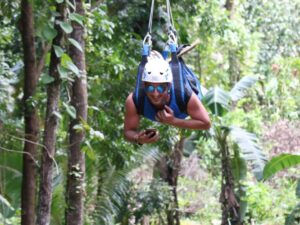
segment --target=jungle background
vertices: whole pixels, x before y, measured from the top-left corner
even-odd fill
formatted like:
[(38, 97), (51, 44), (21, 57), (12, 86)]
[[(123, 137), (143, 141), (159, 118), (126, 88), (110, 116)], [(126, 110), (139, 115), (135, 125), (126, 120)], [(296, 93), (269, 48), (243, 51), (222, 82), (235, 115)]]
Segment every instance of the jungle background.
[[(212, 119), (212, 127), (208, 132), (180, 130), (144, 120), (140, 128), (154, 127), (160, 130), (161, 138), (157, 144), (140, 146), (124, 141), (123, 134), (124, 104), (129, 93), (134, 90), (137, 70), (141, 57), (142, 41), (147, 32), (151, 0), (101, 0), (97, 1), (67, 0), (1, 0), (0, 5), (0, 225), (10, 225), (111, 224), (181, 224), (186, 225), (207, 224), (262, 224), (267, 225), (300, 224), (300, 175), (299, 171), (300, 135), (300, 0), (294, 0), (199, 0), (172, 0), (171, 4), (175, 27), (177, 31), (179, 44), (189, 44), (200, 39), (200, 44), (182, 57), (208, 91), (202, 99)], [(163, 50), (167, 40), (166, 27), (167, 17), (165, 0), (156, 0), (155, 5), (152, 33), (154, 50)]]

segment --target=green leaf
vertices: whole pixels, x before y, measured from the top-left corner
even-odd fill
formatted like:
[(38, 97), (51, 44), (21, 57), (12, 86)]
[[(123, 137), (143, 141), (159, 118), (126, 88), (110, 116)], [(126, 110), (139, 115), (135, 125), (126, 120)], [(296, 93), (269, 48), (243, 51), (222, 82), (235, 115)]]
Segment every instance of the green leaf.
[(53, 113), (57, 118), (61, 120), (62, 118), (62, 116), (59, 112), (55, 111)]
[(76, 119), (76, 109), (71, 105), (69, 105), (63, 102), (63, 104), (67, 112), (71, 117), (71, 118)]
[(230, 94), (229, 92), (232, 101), (237, 101), (243, 97), (244, 97), (245, 93), (245, 91), (254, 85), (258, 79), (256, 77), (250, 76), (245, 76), (247, 77), (243, 77), (240, 81), (236, 83), (232, 90), (231, 89)]
[(48, 84), (54, 81), (55, 79), (51, 76), (50, 76), (47, 74), (43, 74), (41, 77), (41, 82), (44, 84)]
[(71, 2), (70, 0), (67, 0), (67, 4), (73, 9), (74, 9), (74, 12), (76, 8), (75, 7)]
[(58, 65), (58, 71), (61, 79), (67, 79), (68, 77), (68, 70), (62, 66), (60, 65)]
[(85, 152), (88, 157), (92, 160), (94, 160), (92, 161), (96, 160), (96, 156), (95, 151), (92, 147), (89, 141), (85, 141), (86, 147), (85, 145), (82, 149), (84, 153)]
[(64, 50), (59, 46), (55, 45), (53, 45), (56, 56), (59, 58), (64, 54)]
[(60, 20), (59, 24), (62, 29), (63, 29), (66, 34), (68, 34), (72, 32), (73, 30), (73, 29), (70, 23), (61, 21)]
[(283, 153), (285, 154), (279, 154), (281, 155), (272, 158), (265, 166), (263, 173), (263, 178), (266, 179), (267, 179), (276, 173), (283, 170), (297, 165), (300, 164), (300, 155), (295, 155), (289, 154)]
[(72, 44), (73, 45), (79, 50), (82, 52), (83, 52), (83, 50), (79, 42), (78, 43), (75, 39), (69, 38), (68, 39)]
[(298, 179), (296, 190), (296, 195), (299, 199), (300, 197), (300, 179)]
[(4, 198), (0, 193), (0, 205), (2, 210), (5, 209), (9, 211), (13, 211), (14, 209), (6, 198)]
[(67, 63), (70, 62), (72, 62), (72, 60), (70, 56), (68, 54), (64, 53), (61, 57), (61, 64), (63, 67), (67, 67)]
[(229, 93), (223, 90), (218, 87), (216, 87), (209, 90), (204, 97), (203, 100), (215, 116), (223, 116), (229, 109), (229, 104), (230, 98)]
[(56, 0), (57, 4), (58, 2), (59, 4), (64, 2), (64, 0)]
[(235, 155), (232, 159), (231, 161), (232, 165), (232, 171), (234, 178), (234, 180), (239, 181), (244, 180), (246, 177), (247, 172), (247, 168), (246, 161), (242, 158), (238, 156)]
[(80, 75), (80, 72), (76, 65), (72, 62), (67, 62), (67, 68), (73, 72), (78, 76)]
[(76, 13), (72, 13), (69, 15), (69, 19), (76, 22), (81, 25), (83, 26), (83, 23), (84, 17)]
[(256, 178), (256, 179), (261, 180), (263, 176), (263, 170), (267, 159), (260, 146), (258, 143), (258, 139), (257, 139), (256, 135), (238, 127), (231, 126), (230, 129), (230, 135), (231, 135), (241, 151), (242, 152), (241, 157), (252, 164), (252, 170)]
[(57, 33), (56, 29), (47, 25), (43, 31), (43, 36), (45, 37), (47, 41), (51, 41), (56, 37)]
[(82, 124), (77, 124), (73, 126), (73, 129), (77, 131), (81, 131), (79, 132), (84, 131), (84, 126), (83, 128)]

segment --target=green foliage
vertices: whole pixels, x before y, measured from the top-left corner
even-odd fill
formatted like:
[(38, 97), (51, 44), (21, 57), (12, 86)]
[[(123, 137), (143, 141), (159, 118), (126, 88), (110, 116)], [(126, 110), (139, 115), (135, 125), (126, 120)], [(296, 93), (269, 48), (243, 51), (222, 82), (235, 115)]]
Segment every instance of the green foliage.
[[(133, 214), (132, 209), (137, 208), (139, 204), (136, 200), (132, 201), (133, 192), (131, 193), (134, 181), (130, 181), (130, 174), (133, 170), (146, 163), (152, 163), (156, 161), (160, 156), (159, 152), (155, 149), (147, 148), (135, 153), (132, 157), (133, 160), (129, 162), (121, 169), (111, 164), (110, 160), (106, 158), (102, 157), (99, 159), (98, 170), (101, 172), (98, 174), (99, 184), (96, 199), (94, 195), (91, 199), (88, 199), (89, 204), (95, 205), (96, 211), (90, 216), (89, 221), (100, 221), (104, 224), (115, 224), (118, 222), (128, 220)], [(95, 175), (88, 172), (94, 173), (92, 171), (88, 171), (87, 174), (90, 175)], [(128, 204), (133, 204), (132, 207), (128, 208)], [(90, 167), (91, 169), (94, 167)]]
[(206, 103), (206, 104), (212, 112), (214, 115), (222, 117), (229, 109), (229, 97), (228, 93), (218, 87), (215, 88), (211, 89), (210, 89), (206, 95), (204, 96), (204, 100)]
[(230, 96), (232, 101), (234, 101), (234, 102), (239, 100), (245, 96), (245, 91), (251, 87), (257, 82), (257, 78), (256, 77), (252, 77), (248, 76), (243, 78), (237, 82), (230, 92)]
[(168, 206), (172, 202), (171, 187), (164, 182), (159, 180), (153, 179), (150, 183), (146, 183), (132, 193), (132, 204), (138, 208), (133, 209), (133, 214), (135, 218), (136, 223), (141, 221), (144, 216), (150, 216), (159, 218), (159, 223), (164, 223), (163, 219), (162, 219), (167, 209), (169, 209)]
[(263, 173), (263, 178), (266, 179), (270, 178), (272, 176), (276, 173), (283, 170), (297, 165), (300, 164), (300, 156), (298, 155), (286, 154), (282, 154), (272, 158), (265, 166)]
[[(181, 178), (181, 190), (188, 189), (189, 191), (181, 193), (180, 204), (187, 208), (191, 198), (195, 197), (196, 186), (204, 184), (200, 189), (206, 204), (200, 211), (192, 215), (183, 214), (209, 225), (220, 214), (216, 198), (220, 183), (217, 178), (221, 172), (218, 145), (211, 137), (216, 137), (217, 131), (228, 131), (231, 126), (242, 127), (249, 132), (239, 131), (232, 134), (238, 136), (238, 145), (230, 143), (232, 158), (233, 174), (236, 181), (245, 178), (245, 157), (252, 167), (260, 170), (265, 159), (261, 152), (256, 138), (248, 132), (262, 134), (261, 124), (283, 118), (298, 120), (300, 107), (299, 76), (300, 67), (299, 54), (299, 1), (265, 1), (249, 0), (235, 3), (234, 15), (230, 19), (222, 1), (173, 0), (172, 5), (175, 27), (178, 32), (180, 43), (189, 43), (200, 37), (201, 44), (187, 56), (191, 67), (199, 74), (202, 84), (208, 87), (219, 86), (211, 90), (205, 98), (208, 107), (215, 116), (211, 116), (214, 128), (208, 133), (196, 132), (196, 136), (189, 139), (190, 146), (186, 148), (186, 155), (191, 155), (195, 148), (201, 157), (201, 166), (215, 176), (213, 182), (200, 181), (192, 184)], [(142, 187), (132, 187), (128, 179), (129, 167), (140, 159), (136, 152), (147, 154), (138, 147), (126, 142), (123, 137), (124, 102), (127, 96), (134, 88), (138, 63), (140, 59), (141, 41), (147, 30), (150, 1), (130, 0), (107, 0), (99, 4), (92, 1), (85, 4), (87, 16), (83, 17), (68, 10), (68, 20), (59, 24), (66, 33), (72, 32), (71, 21), (85, 26), (86, 30), (85, 42), (89, 98), (88, 120), (85, 124), (82, 120), (75, 128), (86, 131), (86, 138), (82, 145), (82, 150), (87, 154), (87, 181), (86, 224), (97, 224), (95, 219), (103, 213), (103, 220), (116, 220), (116, 215), (123, 216), (149, 214), (156, 220), (159, 216), (154, 209), (163, 206), (158, 203), (168, 202), (167, 192), (159, 192), (160, 182), (147, 183)], [(20, 120), (22, 107), (22, 48), (17, 23), (20, 15), (19, 1), (0, 1), (0, 127), (3, 123), (0, 133), (0, 194), (14, 210), (1, 214), (0, 220), (8, 224), (19, 224), (19, 217), (22, 147), (23, 142), (8, 135), (12, 135), (22, 139), (23, 121)], [(294, 187), (282, 186), (285, 181), (280, 181), (281, 188), (272, 190), (267, 184), (247, 184), (250, 190), (244, 189), (244, 183), (237, 182), (237, 193), (241, 201), (248, 201), (247, 216), (258, 223), (283, 224), (284, 218), (283, 213), (290, 213), (287, 222), (294, 218), (299, 207), (293, 208), (297, 203), (290, 194)], [(69, 103), (70, 85), (76, 76), (83, 75), (78, 69), (67, 54), (67, 49), (71, 44), (81, 51), (81, 47), (74, 40), (66, 38), (66, 49), (54, 46), (55, 54), (62, 59), (62, 64), (57, 68), (62, 80), (61, 98), (58, 111), (54, 113), (61, 120), (57, 134), (57, 151), (56, 158), (63, 175), (66, 170), (69, 116), (74, 117), (76, 113)], [(57, 34), (54, 28), (54, 19), (56, 15), (55, 4), (64, 2), (62, 0), (34, 1), (34, 11), (36, 35), (37, 59), (41, 58), (43, 46), (51, 42)], [(154, 49), (162, 50), (166, 40), (166, 14), (165, 1), (159, 0), (156, 4), (153, 25), (153, 39)], [(168, 152), (179, 138), (191, 133), (143, 120), (140, 128), (150, 127), (159, 128), (161, 139), (157, 146), (161, 152)], [(50, 55), (48, 54), (36, 96), (28, 102), (38, 105), (42, 129), (46, 103), (46, 85), (54, 81), (47, 73)], [(54, 190), (54, 197), (52, 207), (52, 224), (63, 224), (64, 198), (64, 176)], [(126, 209), (126, 204), (129, 199), (143, 203), (141, 208), (135, 211)], [(252, 74), (261, 79), (254, 89), (249, 91), (256, 79)], [(70, 9), (74, 8), (72, 1), (66, 1)], [(13, 150), (18, 152), (7, 152), (3, 148)], [(283, 193), (287, 193), (290, 198), (287, 202), (286, 197)], [(248, 196), (243, 200), (244, 190)], [(135, 197), (129, 196), (129, 189)], [(101, 201), (97, 204), (97, 194)], [(279, 168), (284, 168), (288, 164), (284, 164)]]
[(236, 127), (231, 127), (231, 129), (230, 133), (237, 144), (242, 153), (242, 157), (246, 160), (251, 162), (253, 172), (257, 179), (260, 180), (263, 178), (263, 172), (265, 164), (267, 160), (265, 155), (262, 150), (258, 142), (258, 140), (256, 136), (252, 133), (250, 133), (240, 128)]
[[(298, 203), (298, 204), (293, 210), (286, 218), (285, 223), (285, 225), (292, 225), (297, 223), (298, 221), (299, 223), (300, 217), (300, 203)], [(296, 195), (298, 198), (298, 202), (300, 198), (300, 179), (298, 179), (298, 181), (296, 189)]]
[[(248, 207), (246, 216), (249, 221), (257, 222), (264, 221), (265, 223), (278, 224), (284, 224), (285, 216), (291, 209), (296, 203), (296, 199), (294, 193), (295, 186), (295, 182), (288, 180), (278, 181), (274, 184), (262, 183), (255, 184), (250, 182), (246, 183), (247, 189), (245, 200), (248, 202)], [(284, 192), (279, 190), (287, 190)], [(276, 189), (273, 188), (276, 187)]]
[[(220, 184), (219, 180), (222, 178), (218, 175), (211, 176), (210, 173), (206, 173), (206, 170), (202, 168), (202, 159), (199, 167), (197, 171), (197, 176), (183, 176), (179, 178), (178, 186), (178, 190), (179, 210), (183, 216), (182, 221), (186, 220), (183, 218), (188, 218), (192, 221), (195, 221), (195, 225), (200, 223), (206, 225), (215, 223), (218, 224), (220, 223), (221, 215), (221, 209), (219, 206), (219, 196)], [(185, 223), (188, 225), (189, 223)]]

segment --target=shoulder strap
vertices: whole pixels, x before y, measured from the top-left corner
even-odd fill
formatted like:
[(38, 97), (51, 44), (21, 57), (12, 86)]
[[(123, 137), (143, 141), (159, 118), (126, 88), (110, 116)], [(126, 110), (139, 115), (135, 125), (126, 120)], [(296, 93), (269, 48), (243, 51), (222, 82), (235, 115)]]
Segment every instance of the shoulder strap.
[(184, 77), (182, 76), (180, 63), (178, 59), (176, 49), (176, 45), (172, 43), (170, 44), (171, 56), (171, 62), (170, 64), (173, 76), (173, 80), (175, 92), (176, 101), (179, 108), (181, 112), (186, 112), (186, 105), (185, 96)]
[(143, 52), (141, 61), (139, 65), (138, 70), (135, 90), (133, 94), (133, 100), (135, 104), (138, 114), (142, 115), (143, 113), (144, 107), (144, 103), (145, 93), (143, 87), (142, 76), (144, 71), (145, 65), (147, 62), (147, 58), (149, 54), (150, 45), (144, 45), (143, 48)]

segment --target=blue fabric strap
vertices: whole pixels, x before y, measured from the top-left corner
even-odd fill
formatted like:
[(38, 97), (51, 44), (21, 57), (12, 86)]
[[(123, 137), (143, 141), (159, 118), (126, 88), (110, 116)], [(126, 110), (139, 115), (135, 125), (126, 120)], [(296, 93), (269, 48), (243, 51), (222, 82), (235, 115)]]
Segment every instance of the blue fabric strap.
[(174, 43), (170, 43), (169, 45), (171, 53), (173, 53), (177, 52), (177, 45)]
[(136, 106), (138, 114), (143, 114), (145, 93), (143, 87), (142, 76), (144, 71), (145, 65), (147, 62), (147, 56), (149, 55), (143, 55), (141, 61), (140, 66), (139, 64), (137, 78), (135, 90), (133, 94), (133, 100)]
[(171, 62), (170, 64), (173, 76), (173, 81), (175, 92), (176, 101), (179, 108), (181, 112), (185, 112), (187, 111), (186, 107), (185, 98), (185, 92), (184, 85), (185, 81), (183, 76), (182, 76), (180, 63), (179, 62), (176, 51), (171, 53)]
[(143, 45), (142, 54), (144, 56), (149, 56), (150, 50), (150, 45), (146, 44)]

